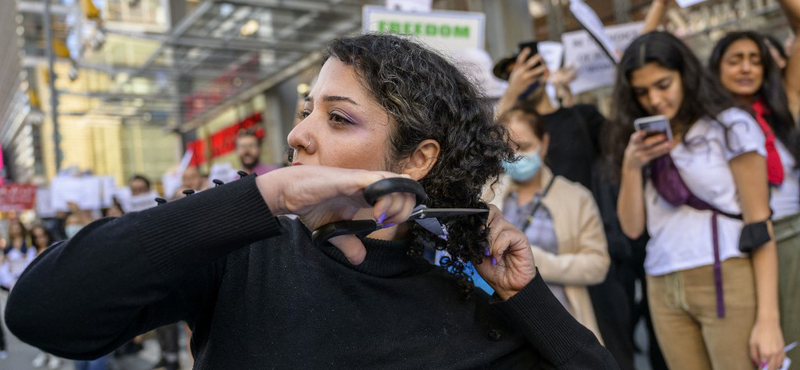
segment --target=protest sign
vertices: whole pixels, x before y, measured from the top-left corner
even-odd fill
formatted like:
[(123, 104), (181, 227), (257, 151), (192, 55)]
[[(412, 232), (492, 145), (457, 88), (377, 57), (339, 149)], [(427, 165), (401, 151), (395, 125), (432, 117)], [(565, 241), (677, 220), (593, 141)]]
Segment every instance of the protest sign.
[(576, 19), (588, 32), (589, 36), (599, 44), (603, 52), (616, 64), (619, 60), (616, 51), (616, 44), (607, 32), (606, 29), (594, 10), (581, 0), (570, 0), (570, 4), (569, 8)]
[(443, 11), (435, 11), (423, 13), (393, 10), (378, 6), (365, 6), (363, 13), (363, 32), (387, 32), (395, 34), (412, 36), (435, 50), (443, 51), (447, 53), (460, 49), (475, 48), (483, 49), (485, 37), (485, 14), (475, 12)]
[(35, 203), (37, 192), (37, 187), (34, 185), (8, 183), (0, 186), (0, 212), (30, 210), (35, 208)]
[[(563, 34), (562, 39), (565, 50), (565, 65), (575, 65), (577, 72), (576, 79), (569, 85), (574, 95), (600, 87), (613, 85), (615, 76), (615, 67), (600, 48), (586, 31), (576, 31)], [(639, 34), (643, 26), (643, 21), (606, 27), (606, 32), (613, 41), (617, 49), (624, 50)]]
[(130, 195), (125, 201), (122, 205), (124, 212), (128, 213), (131, 212), (137, 212), (142, 211), (156, 206), (159, 204), (154, 199), (160, 196), (157, 192), (153, 191), (144, 194), (134, 195)]
[(677, 4), (682, 8), (683, 8), (689, 7), (703, 2), (706, 0), (676, 0)]
[(55, 177), (51, 182), (51, 206), (54, 211), (69, 211), (68, 201), (74, 203), (82, 210), (98, 210), (102, 208), (102, 183), (100, 178), (92, 176), (84, 177)]
[(423, 12), (427, 12), (431, 11), (432, 5), (432, 0), (386, 0), (386, 8), (396, 10), (406, 11)]

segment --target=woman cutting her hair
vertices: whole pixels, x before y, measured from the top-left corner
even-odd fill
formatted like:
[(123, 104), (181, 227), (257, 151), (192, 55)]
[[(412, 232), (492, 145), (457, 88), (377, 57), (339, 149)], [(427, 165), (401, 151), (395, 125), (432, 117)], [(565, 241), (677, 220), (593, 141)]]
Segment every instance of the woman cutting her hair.
[[(249, 177), (145, 211), (93, 222), (71, 240), (48, 249), (25, 273), (8, 301), (7, 320), (11, 331), (27, 342), (66, 357), (84, 359), (100, 357), (141, 332), (184, 319), (193, 330), (192, 345), (196, 369), (319, 368), (616, 368), (612, 359), (590, 332), (571, 318), (538, 275), (525, 235), (508, 224), (495, 209), (487, 216), (456, 217), (442, 220), (449, 236), (441, 237), (407, 221), (416, 203), (414, 194), (397, 192), (384, 194), (372, 206), (364, 200), (364, 188), (385, 178), (404, 177), (419, 181), (428, 196), (427, 207), (487, 208), (480, 200), (482, 186), (501, 171), (501, 161), (512, 159), (505, 129), (493, 122), (490, 108), (479, 104), (475, 88), (445, 59), (410, 41), (387, 35), (366, 35), (336, 40), (329, 45), (318, 80), (305, 102), (301, 121), (289, 135), (295, 166)], [(311, 232), (332, 221), (375, 219), (383, 228), (363, 238), (343, 234), (317, 246)], [(470, 261), (497, 293), (492, 298), (473, 288), (463, 268)], [(447, 251), (453, 258), (442, 268), (430, 265), (420, 255), (425, 246)], [(297, 214), (298, 220), (286, 218), (282, 214)]]

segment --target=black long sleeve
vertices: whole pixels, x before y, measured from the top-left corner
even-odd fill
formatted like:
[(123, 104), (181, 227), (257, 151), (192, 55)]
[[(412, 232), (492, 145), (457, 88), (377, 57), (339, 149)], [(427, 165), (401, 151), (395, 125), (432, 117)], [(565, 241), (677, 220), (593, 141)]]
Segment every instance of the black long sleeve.
[(21, 339), (56, 355), (76, 359), (92, 359), (108, 353), (135, 336), (156, 327), (187, 318), (206, 299), (220, 268), (212, 263), (233, 251), (256, 241), (279, 234), (279, 228), (254, 184), (255, 177), (249, 177), (142, 212), (129, 214), (117, 219), (106, 218), (88, 225), (72, 239), (50, 247), (31, 264), (19, 280), (8, 300), (5, 317), (10, 330)]
[(186, 319), (193, 331), (192, 344), (196, 369), (311, 368), (461, 369), (466, 368), (617, 368), (610, 356), (589, 331), (568, 314), (539, 277), (508, 301), (492, 303), (484, 293), (465, 300), (453, 275), (420, 259), (408, 255), (408, 243), (366, 240), (367, 256), (363, 263), (353, 267), (334, 246), (315, 246), (309, 230), (298, 220), (272, 217), (251, 176), (147, 211), (92, 223), (70, 241), (49, 248), (25, 271), (9, 297), (5, 318), (10, 330), (22, 340), (62, 357), (91, 360), (107, 353), (134, 336), (164, 324)]

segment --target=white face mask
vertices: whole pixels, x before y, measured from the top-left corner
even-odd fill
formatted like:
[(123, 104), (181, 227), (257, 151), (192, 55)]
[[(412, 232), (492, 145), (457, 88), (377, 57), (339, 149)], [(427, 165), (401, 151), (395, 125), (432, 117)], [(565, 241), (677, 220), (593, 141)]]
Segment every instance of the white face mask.
[(65, 232), (68, 239), (70, 239), (74, 237), (84, 226), (82, 225), (77, 225), (73, 224), (71, 225), (67, 225), (65, 228)]

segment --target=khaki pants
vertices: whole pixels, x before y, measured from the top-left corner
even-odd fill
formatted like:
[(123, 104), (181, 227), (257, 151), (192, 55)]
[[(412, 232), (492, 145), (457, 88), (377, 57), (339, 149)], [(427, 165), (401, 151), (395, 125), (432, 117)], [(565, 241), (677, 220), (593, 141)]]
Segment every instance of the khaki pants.
[[(800, 341), (800, 213), (777, 221), (774, 226), (775, 238), (778, 248), (779, 274), (779, 302), (782, 330), (786, 345), (795, 341)], [(800, 358), (800, 349), (796, 348), (786, 354), (791, 358)]]
[(748, 340), (755, 320), (756, 310), (755, 284), (750, 258), (731, 258), (722, 263), (725, 317), (718, 319), (712, 266), (705, 266), (658, 276), (647, 276), (648, 299), (657, 339), (670, 369), (691, 370), (715, 369), (720, 370), (754, 369), (749, 354)]

